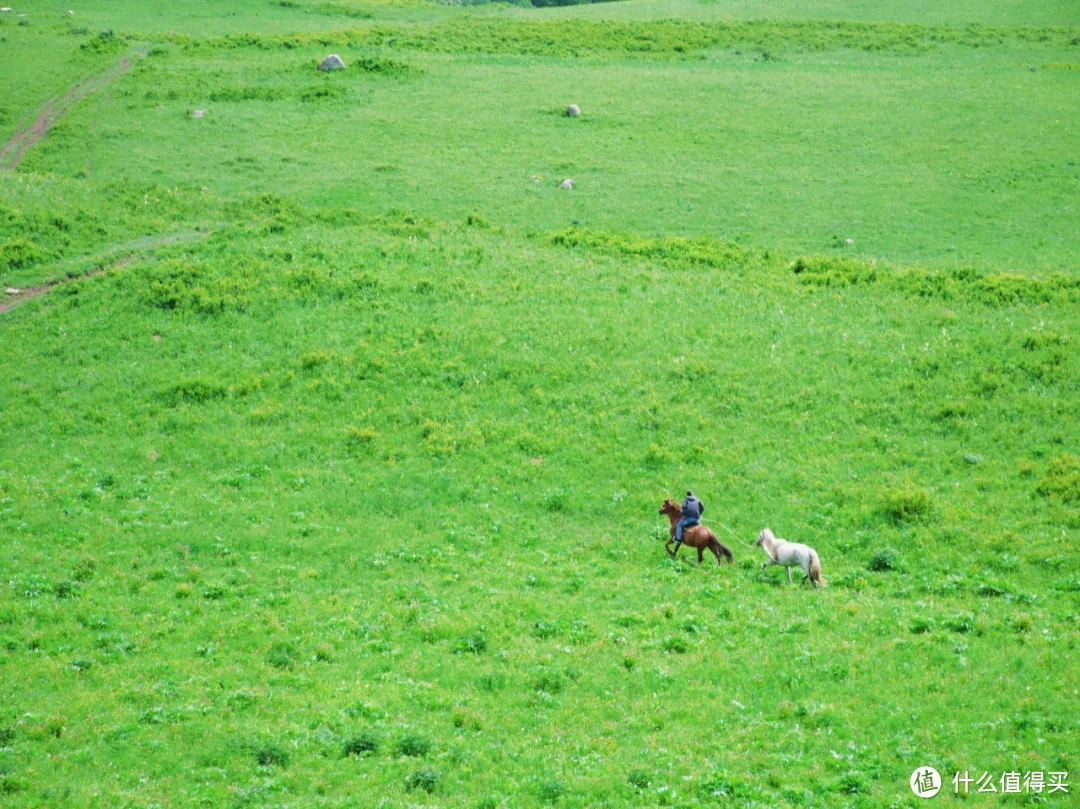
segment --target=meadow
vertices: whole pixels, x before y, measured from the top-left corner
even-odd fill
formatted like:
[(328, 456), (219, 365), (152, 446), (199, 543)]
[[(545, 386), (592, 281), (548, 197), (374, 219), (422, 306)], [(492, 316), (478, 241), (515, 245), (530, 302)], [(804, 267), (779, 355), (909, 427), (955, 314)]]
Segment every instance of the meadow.
[[(129, 59), (130, 68), (78, 101), (0, 177), (0, 291), (0, 383), (0, 801), (6, 806), (915, 807), (910, 772), (934, 765), (947, 780), (938, 801), (976, 806), (1073, 805), (1071, 792), (953, 795), (952, 772), (1073, 771), (1080, 728), (1080, 458), (1076, 146), (1080, 30), (1072, 4), (901, 4), (621, 2), (563, 8), (297, 3), (104, 4), (0, 16), (4, 141), (80, 80)], [(691, 487), (706, 501), (706, 519), (736, 554), (733, 567), (665, 557), (660, 502)], [(793, 587), (748, 544), (764, 526), (820, 552), (827, 588)], [(313, 65), (334, 49), (351, 67), (320, 76)], [(25, 70), (47, 47), (57, 49), (47, 70)], [(573, 100), (582, 119), (559, 114)]]

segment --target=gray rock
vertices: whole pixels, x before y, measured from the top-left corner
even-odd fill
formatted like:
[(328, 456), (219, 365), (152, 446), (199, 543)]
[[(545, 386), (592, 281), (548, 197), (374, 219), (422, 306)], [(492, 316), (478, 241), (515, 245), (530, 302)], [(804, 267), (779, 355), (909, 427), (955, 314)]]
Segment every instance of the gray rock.
[(573, 180), (568, 178), (562, 181), (558, 186), (559, 190), (560, 189), (572, 190), (573, 186)]
[(327, 57), (317, 66), (320, 71), (328, 71), (344, 69), (345, 65), (341, 58), (336, 54), (332, 54)]
[(191, 111), (191, 118), (203, 118), (206, 114), (206, 109), (196, 109)]
[(570, 104), (565, 112), (568, 117), (580, 117), (581, 113), (580, 108), (575, 104)]

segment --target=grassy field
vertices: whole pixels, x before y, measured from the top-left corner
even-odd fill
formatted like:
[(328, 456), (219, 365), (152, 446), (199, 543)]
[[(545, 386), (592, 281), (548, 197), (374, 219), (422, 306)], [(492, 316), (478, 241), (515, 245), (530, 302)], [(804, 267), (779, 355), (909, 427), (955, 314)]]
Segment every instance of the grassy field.
[[(674, 0), (553, 9), (323, 3), (177, 3), (166, 12), (114, 3), (0, 16), (3, 141), (78, 82), (127, 60), (130, 68), (78, 101), (0, 177), (0, 797), (3, 806), (408, 807), (918, 807), (907, 780), (916, 766), (936, 766), (946, 781), (940, 801), (980, 807), (1075, 804), (1075, 774), (1068, 793), (953, 795), (952, 773), (1074, 771), (1080, 722), (1080, 406), (1077, 133), (1078, 22), (1072, 4), (954, 3), (932, 9), (889, 3), (692, 3)], [(665, 558), (660, 501), (692, 487), (707, 503), (706, 517), (736, 555), (731, 568)], [(819, 550), (827, 588), (793, 588), (749, 543), (764, 526)], [(351, 68), (323, 77), (312, 65), (335, 49)], [(55, 46), (48, 69), (20, 72)], [(579, 121), (558, 114), (572, 100), (586, 111)]]

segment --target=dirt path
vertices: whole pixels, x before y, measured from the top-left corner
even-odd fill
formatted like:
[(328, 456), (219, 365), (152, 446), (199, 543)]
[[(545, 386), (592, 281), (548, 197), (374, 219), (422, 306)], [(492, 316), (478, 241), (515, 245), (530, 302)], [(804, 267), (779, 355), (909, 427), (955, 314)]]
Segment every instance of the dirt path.
[[(21, 288), (5, 287), (0, 289), (0, 315), (27, 301), (44, 295), (54, 288), (79, 280), (97, 277), (126, 266), (134, 260), (140, 250), (174, 243), (195, 241), (207, 237), (210, 232), (183, 231), (162, 236), (141, 237), (114, 247), (105, 255), (112, 256), (116, 253), (128, 251), (126, 255), (108, 260), (104, 258), (94, 270), (74, 276), (62, 276), (39, 285)], [(85, 256), (60, 263), (59, 268), (77, 261), (85, 261)]]
[(77, 103), (95, 90), (105, 86), (127, 71), (133, 58), (141, 58), (145, 52), (140, 52), (132, 56), (122, 57), (118, 63), (100, 71), (83, 76), (76, 85), (61, 96), (51, 98), (45, 104), (33, 124), (28, 129), (23, 129), (21, 121), (15, 133), (0, 152), (0, 170), (14, 170), (27, 149), (46, 136), (49, 130)]

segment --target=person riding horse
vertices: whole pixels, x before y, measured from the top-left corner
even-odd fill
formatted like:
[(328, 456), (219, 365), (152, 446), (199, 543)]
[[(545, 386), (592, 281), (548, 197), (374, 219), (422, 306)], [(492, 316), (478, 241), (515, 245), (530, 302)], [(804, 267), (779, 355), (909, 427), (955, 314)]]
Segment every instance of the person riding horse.
[(704, 504), (692, 492), (688, 490), (687, 495), (682, 504), (682, 517), (676, 525), (674, 538), (676, 552), (682, 541), (683, 528), (691, 526), (698, 525), (703, 514), (704, 510)]

